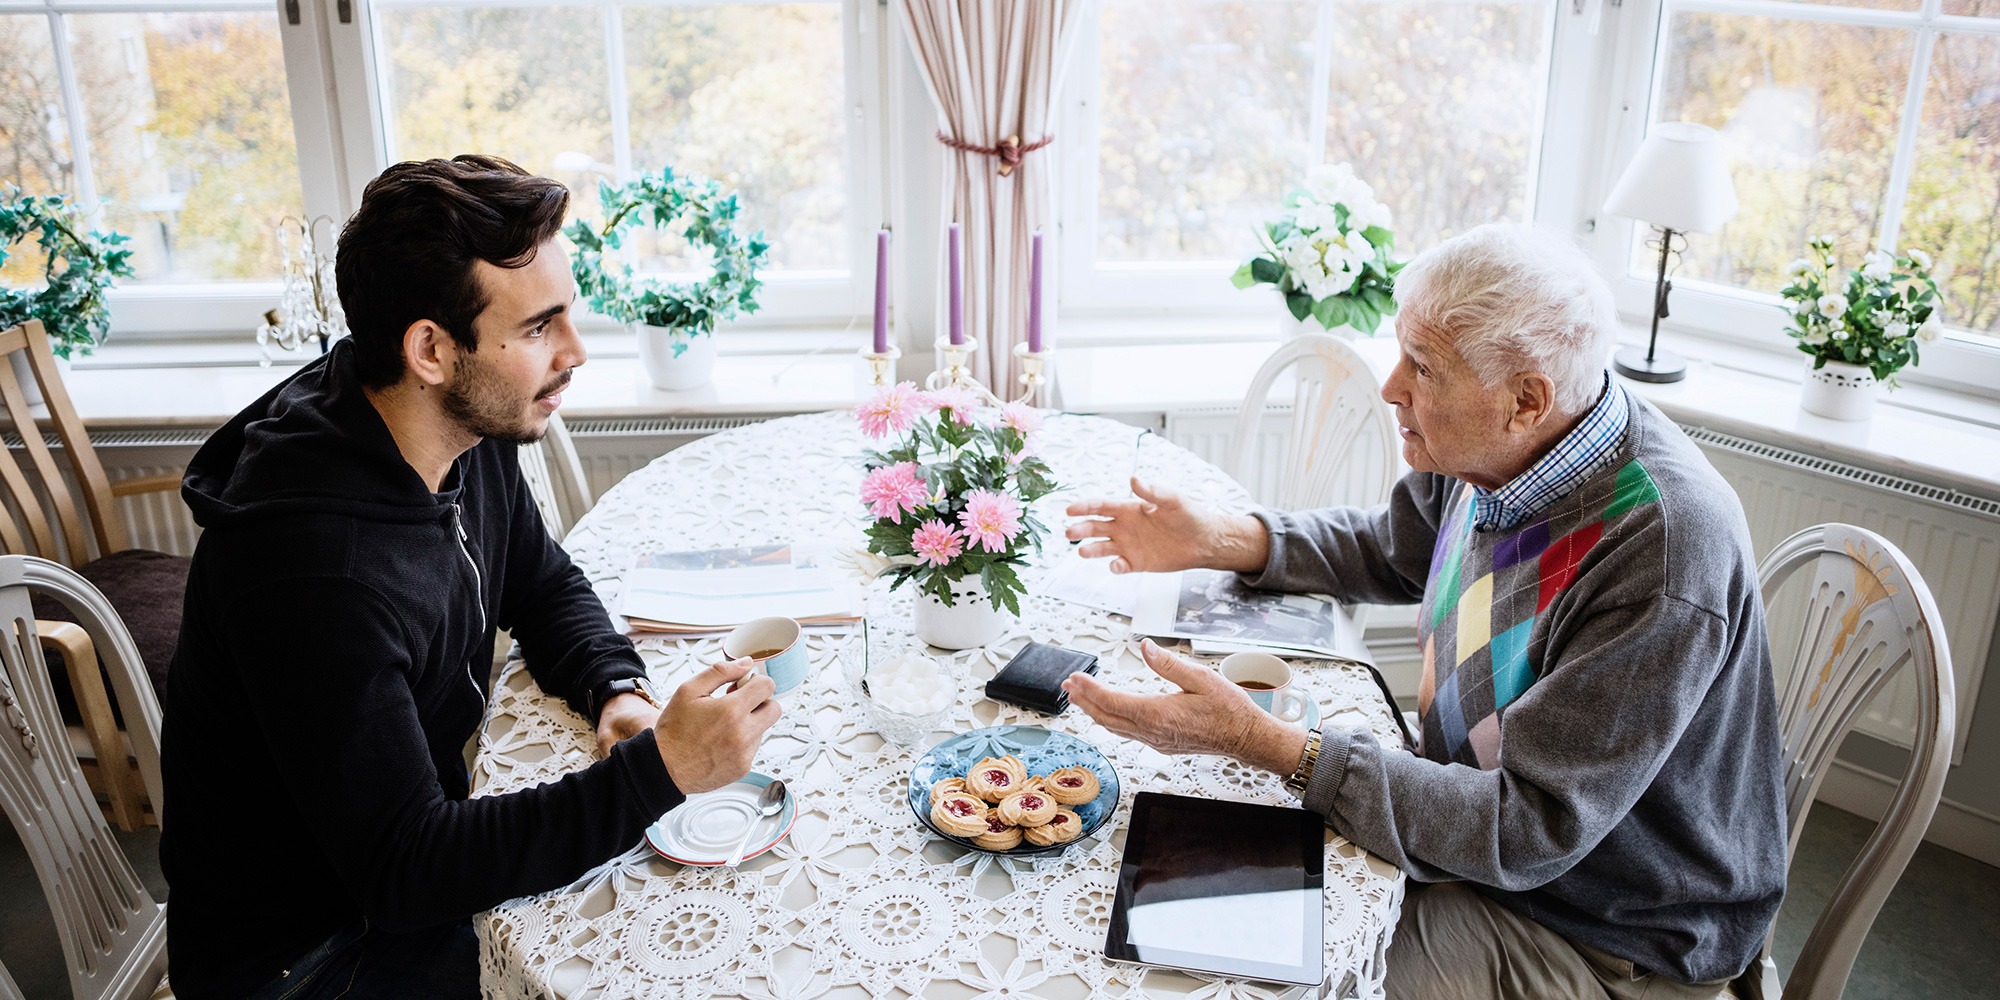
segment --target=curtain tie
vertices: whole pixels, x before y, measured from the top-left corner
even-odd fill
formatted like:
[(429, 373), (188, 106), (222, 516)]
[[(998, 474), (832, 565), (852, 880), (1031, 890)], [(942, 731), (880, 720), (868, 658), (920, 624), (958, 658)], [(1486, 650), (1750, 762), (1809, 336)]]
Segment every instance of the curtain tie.
[(998, 172), (1002, 177), (1010, 175), (1019, 164), (1024, 154), (1046, 147), (1055, 140), (1053, 134), (1048, 134), (1033, 143), (1022, 145), (1017, 135), (1010, 135), (993, 147), (983, 147), (949, 137), (941, 130), (936, 133), (936, 139), (950, 148), (963, 152), (980, 154), (997, 157), (1000, 161)]

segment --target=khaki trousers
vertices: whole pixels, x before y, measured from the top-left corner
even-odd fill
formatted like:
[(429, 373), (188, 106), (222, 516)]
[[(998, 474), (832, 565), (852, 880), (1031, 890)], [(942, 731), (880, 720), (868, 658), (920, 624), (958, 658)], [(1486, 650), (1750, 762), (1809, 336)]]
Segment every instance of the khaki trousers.
[(1662, 975), (1635, 970), (1633, 963), (1571, 940), (1510, 910), (1464, 883), (1410, 884), (1386, 962), (1385, 992), (1388, 1000), (1670, 1000), (1715, 1000), (1726, 984), (1687, 985)]

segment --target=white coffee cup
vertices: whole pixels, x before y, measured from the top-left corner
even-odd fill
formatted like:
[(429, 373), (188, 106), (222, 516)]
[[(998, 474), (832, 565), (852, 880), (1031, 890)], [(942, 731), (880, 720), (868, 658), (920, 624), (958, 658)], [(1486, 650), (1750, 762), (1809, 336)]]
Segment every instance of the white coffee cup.
[(1292, 686), (1292, 670), (1284, 660), (1269, 653), (1246, 651), (1231, 654), (1221, 662), (1220, 671), (1224, 678), (1242, 688), (1261, 709), (1286, 722), (1299, 722), (1305, 718), (1308, 712), (1306, 695)]

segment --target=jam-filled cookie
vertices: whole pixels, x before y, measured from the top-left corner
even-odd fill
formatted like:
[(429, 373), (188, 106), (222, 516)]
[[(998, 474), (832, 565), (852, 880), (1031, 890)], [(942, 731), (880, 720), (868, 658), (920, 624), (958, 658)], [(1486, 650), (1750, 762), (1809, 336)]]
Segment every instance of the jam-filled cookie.
[(1037, 790), (1019, 792), (1002, 800), (995, 811), (1003, 821), (1016, 826), (1035, 827), (1047, 823), (1056, 814), (1059, 807), (1057, 802), (1045, 792)]
[(1018, 758), (1009, 755), (998, 759), (988, 757), (977, 764), (967, 773), (965, 780), (968, 792), (991, 803), (997, 803), (1002, 799), (1019, 791), (1027, 779), (1026, 768)]
[(931, 787), (930, 796), (933, 802), (945, 794), (953, 792), (963, 793), (968, 791), (965, 781), (962, 777), (949, 777), (938, 781)]
[(1059, 769), (1049, 774), (1044, 781), (1048, 793), (1062, 806), (1075, 806), (1092, 801), (1097, 798), (1101, 790), (1100, 782), (1094, 772), (1083, 766), (1073, 766)]
[(931, 820), (938, 829), (955, 836), (966, 837), (975, 837), (985, 832), (987, 825), (986, 821), (990, 811), (984, 802), (966, 792), (948, 792), (934, 798), (931, 813)]
[(1049, 846), (1074, 840), (1080, 835), (1082, 825), (1079, 815), (1067, 808), (1058, 808), (1045, 824), (1024, 829), (1022, 834), (1028, 842), (1036, 846)]
[(1001, 851), (1008, 850), (1019, 845), (1023, 838), (1023, 832), (1020, 828), (1006, 823), (995, 814), (989, 813), (985, 823), (985, 832), (974, 838), (973, 843), (983, 849)]

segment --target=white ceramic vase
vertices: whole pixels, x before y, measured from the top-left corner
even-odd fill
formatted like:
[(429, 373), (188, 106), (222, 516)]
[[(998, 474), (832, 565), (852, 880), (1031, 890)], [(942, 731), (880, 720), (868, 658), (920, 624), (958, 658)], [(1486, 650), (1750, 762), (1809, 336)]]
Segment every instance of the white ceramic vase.
[(986, 587), (977, 576), (969, 576), (953, 585), (954, 604), (947, 608), (940, 599), (926, 592), (918, 592), (914, 604), (914, 624), (917, 637), (932, 646), (945, 649), (958, 650), (982, 646), (998, 639), (1005, 629), (1006, 612), (993, 607)]
[[(711, 333), (686, 336), (672, 328), (634, 324), (640, 360), (650, 382), (659, 389), (673, 391), (694, 389), (706, 384), (712, 375), (717, 356), (716, 335)], [(676, 355), (674, 348), (678, 342), (686, 346)]]
[(1821, 367), (1808, 369), (1801, 387), (1801, 407), (1808, 412), (1832, 419), (1850, 421), (1862, 421), (1871, 418), (1878, 390), (1878, 383), (1868, 366), (1827, 360)]

